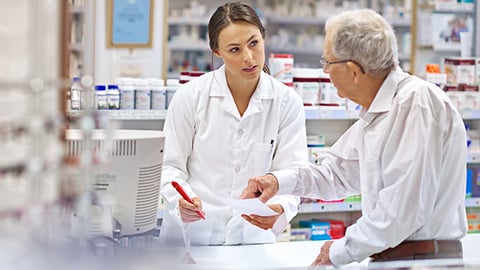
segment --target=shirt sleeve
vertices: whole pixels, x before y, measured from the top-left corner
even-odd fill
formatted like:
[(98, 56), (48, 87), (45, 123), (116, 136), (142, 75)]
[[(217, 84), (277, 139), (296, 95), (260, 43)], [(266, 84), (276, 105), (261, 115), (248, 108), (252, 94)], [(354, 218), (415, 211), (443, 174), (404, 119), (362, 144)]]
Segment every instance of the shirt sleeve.
[(448, 121), (444, 116), (445, 112), (435, 112), (429, 106), (428, 101), (420, 100), (413, 94), (403, 102), (397, 105), (389, 112), (391, 120), (385, 130), (389, 130), (382, 142), (383, 148), (379, 157), (380, 175), (379, 192), (371, 192), (367, 194), (376, 198), (368, 198), (375, 204), (367, 206), (371, 209), (359, 218), (356, 223), (348, 227), (344, 238), (332, 245), (330, 252), (330, 258), (334, 265), (341, 265), (356, 261), (360, 262), (373, 254), (380, 252), (390, 247), (394, 247), (406, 239), (422, 226), (431, 214), (437, 197), (439, 172), (441, 172), (443, 139), (441, 126)]

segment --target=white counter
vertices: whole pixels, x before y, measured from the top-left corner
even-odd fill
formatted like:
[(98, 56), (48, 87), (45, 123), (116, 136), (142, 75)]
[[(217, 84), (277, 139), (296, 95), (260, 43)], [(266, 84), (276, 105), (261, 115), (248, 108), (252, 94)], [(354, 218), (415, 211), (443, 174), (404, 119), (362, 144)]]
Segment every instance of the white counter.
[[(180, 269), (188, 270), (192, 269), (225, 270), (232, 269), (243, 270), (257, 269), (261, 270), (284, 269), (306, 269), (319, 253), (324, 241), (282, 242), (273, 244), (228, 246), (197, 246), (191, 248), (191, 254), (197, 264), (186, 264), (180, 263), (185, 250), (182, 246), (177, 248), (161, 246), (154, 242), (140, 248), (117, 248), (114, 255), (106, 249), (93, 254), (92, 250), (88, 251), (90, 245), (83, 245), (79, 250), (78, 246), (70, 248), (66, 247), (61, 250), (42, 246), (40, 250), (33, 248), (32, 242), (25, 242), (20, 250), (19, 242), (8, 244), (4, 241), (0, 241), (0, 270), (48, 270), (52, 269), (93, 270), (107, 269), (118, 270), (147, 270)], [(464, 261), (445, 260), (423, 261), (415, 261), (375, 265), (369, 263), (368, 259), (360, 263), (353, 263), (340, 268), (347, 268), (345, 269), (388, 268), (412, 267), (425, 269), (433, 265), (437, 268), (442, 265), (456, 265), (463, 264), (475, 269), (480, 269), (480, 234), (469, 234), (462, 240), (464, 252)], [(14, 252), (13, 247), (17, 247), (18, 252)]]
[[(196, 263), (191, 265), (183, 264), (177, 264), (175, 269), (307, 269), (310, 264), (317, 256), (324, 241), (302, 241), (300, 242), (281, 242), (273, 244), (230, 246), (212, 246), (192, 247), (191, 252), (192, 256)], [(464, 257), (463, 261), (453, 260), (416, 261), (394, 263), (394, 265), (382, 264), (377, 264), (379, 268), (401, 267), (443, 265), (457, 265), (462, 262), (466, 265), (475, 265), (476, 268), (480, 268), (480, 234), (469, 234), (462, 240), (464, 252)], [(356, 268), (354, 269), (376, 268), (374, 263), (369, 265), (369, 260), (367, 259), (360, 263), (354, 263), (341, 267), (347, 269)], [(176, 255), (171, 254), (168, 259), (180, 261), (182, 254), (176, 253)]]

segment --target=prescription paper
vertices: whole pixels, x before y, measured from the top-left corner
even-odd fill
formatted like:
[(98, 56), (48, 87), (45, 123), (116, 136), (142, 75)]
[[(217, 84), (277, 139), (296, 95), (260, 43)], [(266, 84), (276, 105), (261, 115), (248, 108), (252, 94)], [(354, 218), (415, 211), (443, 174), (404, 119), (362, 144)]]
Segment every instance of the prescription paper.
[(223, 198), (219, 198), (222, 202), (243, 214), (247, 214), (248, 215), (253, 214), (261, 216), (271, 216), (278, 214), (257, 198), (251, 199), (235, 199)]

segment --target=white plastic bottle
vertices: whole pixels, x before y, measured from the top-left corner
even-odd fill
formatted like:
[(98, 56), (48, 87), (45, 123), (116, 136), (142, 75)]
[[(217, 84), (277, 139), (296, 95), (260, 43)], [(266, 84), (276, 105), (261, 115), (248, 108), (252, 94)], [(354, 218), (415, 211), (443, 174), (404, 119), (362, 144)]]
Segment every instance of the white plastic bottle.
[(149, 87), (151, 90), (151, 109), (154, 110), (165, 110), (166, 108), (166, 92), (167, 88), (164, 84), (164, 80), (158, 79), (156, 79), (152, 78), (154, 79), (149, 79)]
[(123, 110), (133, 110), (135, 105), (135, 89), (131, 78), (130, 78), (123, 77), (116, 80), (120, 94), (120, 109)]
[(107, 108), (111, 110), (118, 110), (120, 107), (120, 93), (118, 89), (118, 86), (114, 84), (109, 84), (107, 88), (107, 93), (106, 91), (107, 99)]
[(107, 104), (106, 88), (105, 85), (96, 85), (95, 88), (95, 103), (94, 108), (99, 110), (108, 109)]
[(167, 79), (167, 83), (166, 85), (167, 89), (166, 104), (166, 109), (168, 109), (168, 107), (173, 97), (177, 90), (180, 86), (180, 83), (178, 79)]
[(138, 110), (148, 110), (150, 109), (151, 101), (151, 92), (148, 86), (148, 82), (146, 80), (142, 79), (137, 79), (136, 78), (134, 88), (135, 86), (135, 109)]
[(82, 106), (82, 95), (83, 89), (80, 82), (82, 78), (78, 77), (74, 77), (72, 83), (72, 85), (70, 91), (70, 109), (75, 110), (79, 110), (83, 109)]

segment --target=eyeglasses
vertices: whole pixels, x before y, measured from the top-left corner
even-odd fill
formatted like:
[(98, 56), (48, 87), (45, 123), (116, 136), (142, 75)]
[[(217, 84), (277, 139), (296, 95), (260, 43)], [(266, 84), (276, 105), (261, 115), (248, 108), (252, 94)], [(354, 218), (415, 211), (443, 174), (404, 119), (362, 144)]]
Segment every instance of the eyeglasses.
[(322, 56), (320, 59), (320, 63), (324, 68), (327, 65), (339, 64), (342, 63), (351, 62), (357, 65), (361, 70), (362, 74), (365, 74), (363, 67), (357, 62), (353, 60), (347, 59), (348, 60), (330, 61), (326, 60), (325, 56)]

